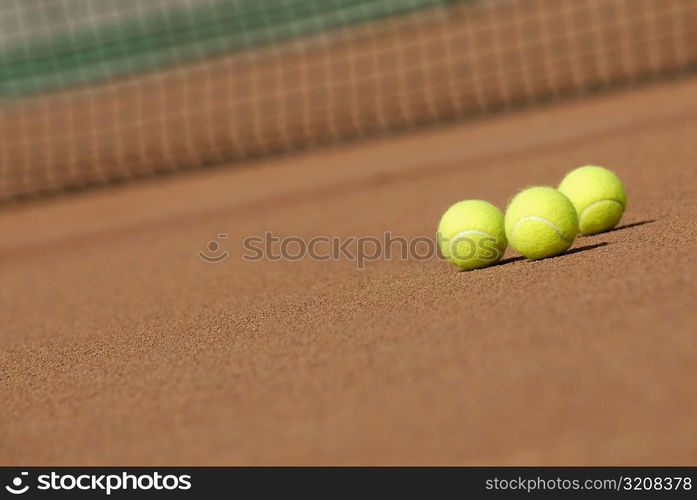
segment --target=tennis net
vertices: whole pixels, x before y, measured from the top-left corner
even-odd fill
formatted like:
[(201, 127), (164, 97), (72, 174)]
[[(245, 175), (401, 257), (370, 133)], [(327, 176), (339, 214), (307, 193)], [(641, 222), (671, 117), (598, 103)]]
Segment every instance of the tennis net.
[(167, 172), (228, 164), (251, 158), (412, 129), (431, 124), (477, 117), (541, 103), (692, 74), (697, 68), (697, 1), (685, 0), (0, 0), (0, 200), (62, 191)]

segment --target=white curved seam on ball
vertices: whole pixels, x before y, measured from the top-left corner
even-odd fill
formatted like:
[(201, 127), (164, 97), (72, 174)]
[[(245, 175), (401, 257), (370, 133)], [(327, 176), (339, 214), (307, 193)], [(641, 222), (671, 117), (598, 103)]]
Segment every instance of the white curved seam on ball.
[(555, 231), (559, 238), (567, 242), (571, 243), (572, 241), (565, 237), (556, 225), (547, 219), (537, 216), (526, 216), (517, 220), (514, 224), (511, 230), (511, 241), (515, 241), (515, 229), (517, 225), (521, 222), (525, 220), (534, 220), (542, 222), (548, 225)]
[(617, 203), (624, 211), (624, 204), (620, 201), (616, 199), (602, 199), (594, 202), (589, 205), (582, 210), (579, 214), (579, 220), (581, 219), (586, 211), (597, 204), (603, 202), (608, 201)]
[(484, 236), (488, 236), (496, 239), (494, 236), (486, 232), (478, 230), (467, 230), (456, 234), (449, 241), (448, 248), (452, 256), (453, 252), (453, 244), (461, 237), (468, 234), (476, 234)]

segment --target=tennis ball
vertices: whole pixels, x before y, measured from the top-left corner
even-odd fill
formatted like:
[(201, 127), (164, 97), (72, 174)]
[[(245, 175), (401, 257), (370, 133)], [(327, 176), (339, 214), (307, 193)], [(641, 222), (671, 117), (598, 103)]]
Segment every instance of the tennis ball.
[(603, 167), (590, 165), (577, 168), (566, 175), (560, 184), (558, 189), (568, 197), (575, 207), (578, 214), (580, 232), (587, 235), (599, 233), (612, 228), (619, 222), (626, 206), (626, 195), (624, 187), (619, 178), (611, 171)]
[(560, 254), (571, 246), (578, 231), (578, 221), (575, 209), (570, 200), (563, 194), (551, 187), (539, 186), (525, 189), (520, 192), (511, 200), (505, 215), (505, 229), (508, 240), (516, 251), (530, 259), (539, 259)]
[(504, 226), (504, 216), (500, 209), (486, 201), (478, 200), (464, 200), (456, 203), (449, 207), (442, 216), (438, 226), (437, 239), (441, 252), (446, 259), (462, 270), (470, 270), (485, 267), (499, 261), (502, 257), (507, 246), (507, 242)]

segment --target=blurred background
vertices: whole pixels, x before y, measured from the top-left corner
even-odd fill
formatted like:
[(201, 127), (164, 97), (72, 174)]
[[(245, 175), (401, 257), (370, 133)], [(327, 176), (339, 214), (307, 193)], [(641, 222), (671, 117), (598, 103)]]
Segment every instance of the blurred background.
[(4, 202), (184, 170), (226, 165), (254, 158), (473, 118), (605, 91), (618, 91), (661, 79), (678, 78), (697, 71), (697, 3), (693, 0), (0, 0), (0, 201)]

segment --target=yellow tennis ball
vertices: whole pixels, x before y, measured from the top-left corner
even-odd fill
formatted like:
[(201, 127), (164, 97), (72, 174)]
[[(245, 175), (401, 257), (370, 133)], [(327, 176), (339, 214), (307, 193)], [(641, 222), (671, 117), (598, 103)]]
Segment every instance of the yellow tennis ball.
[(507, 238), (516, 251), (530, 259), (539, 259), (557, 255), (565, 251), (572, 245), (578, 230), (578, 221), (576, 212), (572, 203), (565, 195), (551, 187), (539, 186), (525, 189), (520, 192), (511, 200), (505, 215), (505, 227)]
[(505, 233), (503, 212), (495, 206), (485, 201), (479, 200), (464, 200), (456, 203), (449, 207), (442, 216), (438, 226), (437, 239), (442, 255), (449, 261), (462, 270), (470, 270), (485, 267), (499, 261), (502, 257), (507, 246), (507, 241)]
[(603, 167), (590, 165), (577, 168), (566, 175), (560, 184), (558, 189), (568, 197), (574, 205), (579, 217), (579, 228), (580, 232), (587, 235), (602, 232), (612, 228), (619, 222), (626, 207), (627, 200), (624, 186), (615, 173)]

